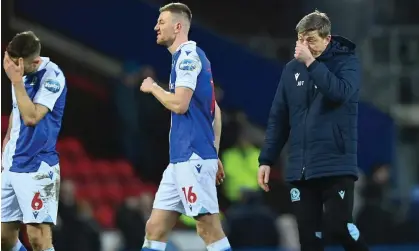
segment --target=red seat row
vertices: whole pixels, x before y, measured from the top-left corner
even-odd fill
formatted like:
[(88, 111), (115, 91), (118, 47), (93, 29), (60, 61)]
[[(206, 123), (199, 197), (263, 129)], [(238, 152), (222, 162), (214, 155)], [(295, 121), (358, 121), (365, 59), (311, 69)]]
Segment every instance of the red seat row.
[(103, 228), (108, 229), (114, 228), (114, 226), (115, 210), (110, 206), (106, 204), (104, 204), (97, 207), (97, 208), (94, 212), (94, 216), (95, 218)]
[(87, 182), (97, 179), (120, 179), (125, 180), (134, 177), (135, 175), (133, 167), (127, 162), (123, 160), (112, 161), (100, 160), (91, 160), (87, 158), (73, 160), (62, 158), (60, 162), (61, 170), (61, 174), (63, 178), (66, 178), (78, 180), (83, 180)]
[(127, 183), (123, 183), (112, 181), (105, 183), (98, 183), (96, 182), (84, 184), (77, 184), (77, 197), (80, 199), (84, 199), (94, 204), (105, 202), (115, 205), (119, 204), (125, 198), (129, 196), (138, 196), (144, 191), (149, 189), (147, 185), (142, 184), (140, 180), (136, 179), (133, 179)]
[(103, 228), (114, 228), (114, 211), (126, 197), (137, 196), (144, 192), (150, 192), (154, 194), (156, 190), (155, 186), (146, 184), (136, 177), (134, 170), (130, 163), (124, 160), (117, 160), (113, 161), (101, 159), (97, 160), (89, 158), (81, 142), (74, 138), (66, 138), (57, 142), (57, 150), (60, 154), (60, 161), (61, 177), (64, 179), (70, 179), (75, 181), (77, 190), (76, 195), (78, 200), (85, 201), (94, 207), (94, 216)]

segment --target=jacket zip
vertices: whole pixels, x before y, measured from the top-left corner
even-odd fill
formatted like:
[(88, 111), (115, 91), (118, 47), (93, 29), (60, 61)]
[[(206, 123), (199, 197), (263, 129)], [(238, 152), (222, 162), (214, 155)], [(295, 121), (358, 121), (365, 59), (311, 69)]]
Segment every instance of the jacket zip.
[(306, 165), (305, 161), (306, 147), (306, 131), (307, 127), (306, 123), (309, 110), (310, 107), (308, 107), (307, 111), (305, 113), (304, 123), (304, 127), (303, 138), (304, 136), (303, 145), (303, 154), (302, 159), (303, 157), (302, 165), (301, 176), (300, 180), (303, 180), (305, 175), (305, 171)]
[[(302, 165), (301, 176), (300, 180), (306, 179), (305, 178), (305, 173), (306, 165), (305, 160), (306, 156), (306, 138), (307, 132), (306, 134), (307, 128), (307, 121), (308, 113), (309, 113), (312, 102), (314, 102), (315, 96), (316, 98), (316, 94), (315, 92), (313, 96), (310, 92), (308, 96), (307, 94), (307, 103), (308, 105), (306, 113), (305, 111), (304, 125), (304, 129), (303, 138), (304, 136), (303, 145), (303, 158)], [(310, 98), (312, 98), (312, 100), (310, 103)], [(311, 91), (311, 90), (312, 89), (308, 90)]]

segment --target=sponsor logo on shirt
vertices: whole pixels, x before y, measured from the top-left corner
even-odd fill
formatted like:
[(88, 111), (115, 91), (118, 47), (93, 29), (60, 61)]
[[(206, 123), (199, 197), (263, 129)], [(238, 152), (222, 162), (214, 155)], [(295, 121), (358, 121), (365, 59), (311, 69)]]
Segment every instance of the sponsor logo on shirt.
[(184, 61), (183, 59), (179, 65), (179, 68), (180, 70), (191, 71), (195, 70), (197, 67), (197, 62), (193, 60), (189, 59), (184, 59)]
[(45, 89), (46, 89), (53, 93), (56, 93), (60, 91), (60, 85), (58, 81), (53, 79), (47, 79), (44, 84)]

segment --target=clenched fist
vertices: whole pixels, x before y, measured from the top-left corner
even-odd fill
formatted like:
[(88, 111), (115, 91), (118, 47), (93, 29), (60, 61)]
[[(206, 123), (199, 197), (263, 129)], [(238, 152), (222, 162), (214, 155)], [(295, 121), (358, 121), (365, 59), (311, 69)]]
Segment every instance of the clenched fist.
[(150, 77), (146, 77), (148, 78), (144, 79), (141, 85), (140, 90), (145, 93), (151, 93), (154, 85), (155, 85), (155, 81)]

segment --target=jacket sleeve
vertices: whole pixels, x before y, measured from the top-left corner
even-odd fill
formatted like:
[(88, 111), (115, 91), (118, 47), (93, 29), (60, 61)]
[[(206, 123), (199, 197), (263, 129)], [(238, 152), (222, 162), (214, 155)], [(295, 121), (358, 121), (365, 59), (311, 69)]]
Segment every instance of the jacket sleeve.
[(264, 144), (261, 151), (259, 158), (259, 164), (272, 166), (279, 156), (282, 149), (288, 139), (290, 129), (289, 122), (289, 113), (287, 101), (285, 93), (284, 70), (281, 77), (271, 108), (269, 116), (268, 123), (266, 131)]
[(325, 64), (315, 61), (308, 67), (309, 74), (314, 83), (318, 88), (321, 93), (326, 97), (334, 101), (343, 103), (347, 101), (359, 90), (360, 86), (360, 64), (357, 58), (355, 56), (345, 62), (341, 69), (335, 74), (329, 71)]

